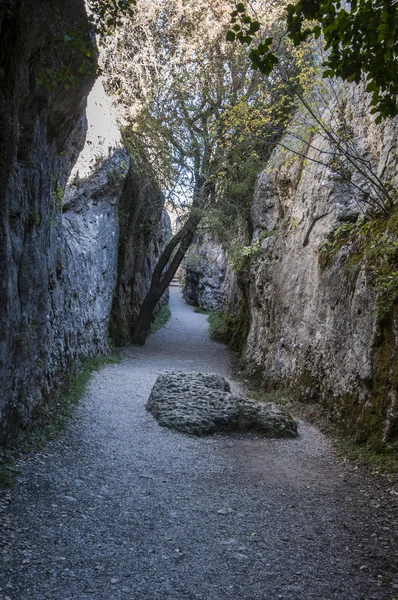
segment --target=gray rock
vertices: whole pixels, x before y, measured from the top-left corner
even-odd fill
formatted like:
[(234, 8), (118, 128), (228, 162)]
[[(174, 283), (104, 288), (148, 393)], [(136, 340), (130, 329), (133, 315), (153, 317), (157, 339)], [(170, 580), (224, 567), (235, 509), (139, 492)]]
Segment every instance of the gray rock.
[[(250, 313), (250, 330), (243, 359), (249, 368), (261, 373), (269, 388), (280, 385), (281, 381), (299, 387), (305, 401), (321, 401), (333, 412), (333, 416), (348, 432), (367, 437), (371, 426), (368, 415), (377, 413), (380, 423), (380, 436), (386, 441), (395, 439), (398, 423), (398, 406), (392, 373), (384, 379), (384, 405), (380, 405), (380, 384), (374, 376), (386, 367), (378, 363), (382, 344), (386, 347), (386, 364), (394, 365), (398, 341), (396, 333), (397, 310), (390, 318), (396, 322), (383, 332), (375, 316), (376, 293), (369, 278), (365, 262), (361, 261), (349, 269), (345, 257), (350, 248), (343, 246), (327, 269), (320, 269), (319, 252), (328, 235), (343, 221), (354, 221), (359, 211), (357, 190), (335, 176), (325, 164), (287, 162), (284, 154), (277, 148), (258, 180), (252, 205), (253, 241), (260, 240), (264, 230), (274, 234), (261, 242), (261, 251), (247, 274), (246, 291)], [(385, 180), (391, 179), (393, 185), (398, 186), (398, 154), (396, 148), (398, 119), (390, 120), (378, 127), (366, 114), (368, 101), (362, 87), (343, 85), (339, 92), (347, 101), (346, 123), (350, 123), (357, 148), (372, 161), (374, 172)], [(327, 141), (318, 133), (310, 143), (315, 147), (330, 151)], [(327, 123), (336, 117), (328, 108), (323, 115)]]
[(227, 256), (221, 244), (216, 241), (207, 233), (198, 243), (193, 246), (189, 253), (185, 262), (183, 296), (186, 302), (191, 305), (198, 306), (206, 310), (220, 310), (223, 306), (225, 300), (225, 296), (223, 288), (227, 269)]
[[(1, 2), (0, 15), (1, 38), (0, 43), (0, 129), (2, 133), (0, 171), (0, 204), (1, 208), (0, 243), (0, 381), (0, 439), (6, 442), (12, 429), (29, 424), (33, 412), (40, 403), (47, 404), (54, 389), (62, 389), (73, 371), (73, 364), (83, 357), (99, 353), (105, 349), (102, 306), (98, 308), (93, 296), (97, 293), (97, 285), (91, 289), (90, 308), (87, 307), (87, 297), (81, 299), (79, 285), (72, 281), (75, 267), (82, 278), (102, 286), (102, 271), (92, 274), (91, 248), (99, 246), (98, 260), (108, 272), (113, 269), (112, 254), (103, 248), (113, 225), (105, 226), (104, 236), (100, 230), (96, 239), (88, 241), (77, 255), (73, 246), (74, 227), (70, 238), (65, 228), (64, 189), (71, 170), (84, 144), (87, 127), (85, 115), (86, 101), (92, 82), (86, 81), (75, 87), (54, 93), (34, 80), (42, 68), (51, 64), (56, 71), (62, 69), (66, 53), (54, 53), (53, 45), (55, 20), (53, 2), (42, 0), (39, 11), (35, 2)], [(60, 17), (66, 28), (88, 28), (83, 0), (67, 0), (60, 4)], [(103, 208), (101, 225), (107, 222), (106, 212)], [(95, 306), (97, 313), (90, 309)]]
[[(146, 199), (141, 189), (141, 204), (135, 205), (129, 214), (130, 221), (119, 223), (124, 214), (118, 214), (119, 198), (128, 181), (131, 186), (135, 182), (140, 194), (140, 182), (130, 176), (128, 155), (121, 142), (115, 116), (99, 80), (89, 92), (94, 81), (83, 81), (77, 86), (54, 93), (34, 79), (49, 64), (57, 71), (70, 64), (68, 53), (54, 52), (54, 28), (58, 28), (52, 0), (43, 0), (38, 11), (36, 2), (29, 0), (18, 2), (11, 1), (0, 5), (0, 129), (2, 136), (0, 147), (0, 378), (0, 443), (6, 443), (23, 427), (29, 426), (34, 415), (41, 415), (57, 394), (65, 390), (83, 360), (109, 352), (109, 321), (117, 276), (120, 232), (125, 235), (141, 226), (146, 235), (129, 240), (131, 255), (138, 251), (141, 261), (130, 274), (127, 300), (141, 288), (140, 275), (144, 271), (146, 281), (154, 262), (150, 250), (153, 243), (147, 234), (141, 208)], [(83, 30), (89, 26), (83, 0), (66, 0), (60, 3), (60, 16), (66, 28)], [(161, 219), (161, 206), (153, 219)]]
[(262, 403), (231, 393), (229, 384), (223, 377), (213, 374), (170, 372), (159, 376), (152, 390), (146, 407), (158, 421), (160, 425), (183, 432), (196, 435), (210, 434), (219, 431), (256, 431), (268, 437), (295, 437), (297, 433), (297, 424), (288, 414), (275, 404), (271, 403)]
[[(111, 315), (110, 332), (112, 340), (116, 345), (120, 346), (130, 343), (131, 337), (140, 308), (150, 286), (153, 271), (162, 252), (171, 235), (171, 223), (167, 212), (164, 208), (165, 197), (153, 181), (139, 170), (133, 163), (130, 168), (119, 204), (119, 221), (120, 231), (118, 257), (118, 274)], [(168, 301), (168, 289), (158, 304), (157, 310)]]
[[(195, 262), (186, 265), (184, 296), (188, 303), (208, 308), (207, 298), (212, 297), (216, 309), (241, 321), (243, 316), (251, 326), (243, 352), (243, 361), (247, 370), (261, 375), (268, 389), (293, 386), (305, 402), (321, 402), (345, 430), (362, 442), (376, 434), (383, 443), (396, 440), (398, 433), (398, 397), (394, 374), (398, 344), (398, 304), (381, 324), (376, 317), (377, 295), (365, 260), (347, 261), (354, 248), (344, 244), (326, 268), (322, 269), (319, 263), (320, 250), (331, 232), (342, 223), (355, 221), (360, 211), (358, 189), (339, 177), (324, 164), (310, 161), (319, 157), (314, 147), (326, 153), (334, 150), (319, 132), (312, 139), (307, 161), (287, 160), (284, 150), (276, 148), (258, 179), (251, 208), (253, 234), (251, 242), (259, 244), (259, 251), (252, 259), (249, 267), (237, 277), (233, 272), (221, 247), (206, 234), (194, 250)], [(362, 156), (370, 160), (374, 171), (384, 181), (389, 181), (394, 189), (398, 189), (397, 117), (378, 125), (368, 113), (369, 99), (362, 86), (340, 84), (339, 96), (346, 105), (345, 121), (352, 131), (353, 142)], [(325, 122), (335, 126), (337, 113), (332, 101), (321, 109)], [(218, 302), (213, 289), (218, 281), (222, 301)], [(363, 185), (359, 173), (353, 173), (353, 184)], [(288, 135), (284, 140), (289, 147), (292, 140)], [(225, 274), (221, 283), (221, 264)], [(304, 120), (298, 113), (297, 122)]]

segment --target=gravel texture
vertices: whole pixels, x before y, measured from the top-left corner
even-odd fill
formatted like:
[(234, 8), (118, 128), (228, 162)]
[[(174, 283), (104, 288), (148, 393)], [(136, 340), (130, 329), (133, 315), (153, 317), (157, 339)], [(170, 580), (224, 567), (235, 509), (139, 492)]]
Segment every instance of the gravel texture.
[[(351, 465), (339, 462), (333, 457), (329, 442), (314, 428), (301, 422), (297, 440), (269, 440), (250, 434), (196, 438), (161, 427), (144, 408), (157, 376), (166, 370), (215, 372), (230, 378), (230, 359), (225, 347), (208, 340), (206, 318), (181, 303), (177, 290), (171, 291), (173, 316), (166, 327), (151, 337), (146, 346), (127, 349), (122, 364), (107, 366), (94, 376), (82, 404), (64, 434), (42, 452), (25, 461), (17, 486), (7, 495), (0, 515), (2, 526), (0, 577), (0, 598), (15, 600), (279, 600), (390, 600), (398, 596), (398, 575), (394, 561), (396, 552), (397, 492), (382, 480), (370, 478)], [(233, 391), (242, 392), (235, 383)]]
[(158, 376), (147, 403), (146, 407), (158, 421), (160, 425), (193, 435), (203, 435), (222, 431), (226, 432), (239, 431), (255, 431), (267, 437), (274, 438), (297, 437), (297, 424), (287, 412), (273, 403), (258, 402), (240, 395), (231, 393), (228, 381), (224, 378), (216, 374), (206, 374), (195, 372), (168, 372)]

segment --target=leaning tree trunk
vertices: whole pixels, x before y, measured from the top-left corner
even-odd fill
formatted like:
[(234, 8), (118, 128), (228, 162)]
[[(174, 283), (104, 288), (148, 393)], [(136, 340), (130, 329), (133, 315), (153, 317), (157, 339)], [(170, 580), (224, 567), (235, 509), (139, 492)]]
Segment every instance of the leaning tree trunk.
[[(132, 336), (132, 344), (144, 345), (151, 325), (153, 313), (158, 302), (171, 282), (180, 264), (192, 242), (199, 222), (199, 218), (197, 214), (192, 214), (182, 228), (170, 241), (161, 255), (153, 273), (150, 288), (142, 304)], [(171, 256), (176, 247), (177, 249), (173, 258), (171, 260)]]

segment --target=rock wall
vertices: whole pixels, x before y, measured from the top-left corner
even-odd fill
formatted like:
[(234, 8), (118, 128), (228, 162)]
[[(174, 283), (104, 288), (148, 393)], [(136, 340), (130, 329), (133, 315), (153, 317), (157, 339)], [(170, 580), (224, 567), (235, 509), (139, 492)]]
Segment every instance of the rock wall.
[(226, 298), (223, 289), (228, 263), (226, 254), (221, 244), (206, 234), (202, 239), (192, 246), (184, 262), (184, 275), (183, 296), (186, 302), (191, 305), (196, 306), (209, 311), (222, 309)]
[[(251, 249), (238, 276), (233, 271), (221, 246), (207, 236), (192, 251), (185, 269), (184, 297), (189, 304), (221, 312), (216, 338), (240, 350), (245, 339), (242, 360), (247, 370), (260, 376), (267, 390), (292, 387), (303, 401), (322, 403), (335, 421), (358, 442), (367, 442), (378, 449), (386, 443), (398, 441), (398, 311), (397, 303), (382, 319), (377, 314), (377, 294), (365, 254), (353, 254), (354, 242), (348, 235), (343, 244), (339, 243), (326, 264), (321, 254), (332, 232), (357, 221), (364, 211), (359, 189), (364, 183), (361, 173), (351, 170), (351, 184), (328, 167), (323, 157), (333, 157), (333, 148), (320, 132), (310, 138), (305, 156), (294, 158), (279, 148), (275, 151), (257, 183), (251, 211), (253, 230)], [(398, 119), (377, 126), (369, 112), (368, 101), (361, 87), (343, 85), (340, 89), (338, 106), (332, 96), (322, 116), (334, 128), (349, 125), (353, 144), (363, 159), (370, 161), (374, 172), (396, 190), (398, 186)], [(291, 146), (292, 140), (290, 135), (281, 142)], [(398, 247), (397, 225), (394, 239)]]
[(111, 104), (99, 78), (94, 85), (87, 101), (88, 129), (84, 147), (70, 175), (65, 192), (62, 209), (63, 245), (59, 250), (58, 260), (64, 265), (62, 279), (55, 283), (52, 294), (53, 312), (52, 322), (60, 337), (60, 356), (63, 360), (72, 358), (75, 363), (94, 354), (102, 354), (109, 351), (109, 321), (117, 273), (117, 254), (119, 230), (118, 204), (128, 174), (130, 161), (129, 156), (121, 141), (121, 136)]
[[(120, 201), (119, 213), (120, 235), (118, 253), (118, 275), (111, 317), (110, 332), (112, 340), (116, 345), (121, 346), (129, 343), (142, 302), (148, 292), (153, 271), (158, 257), (163, 250), (166, 242), (171, 236), (171, 223), (167, 212), (164, 208), (164, 196), (153, 182), (145, 177), (140, 170), (133, 165), (129, 171)], [(159, 308), (163, 303), (168, 301), (168, 290), (159, 304)]]
[(3, 3), (0, 8), (0, 272), (2, 284), (0, 290), (0, 375), (1, 379), (0, 408), (2, 427), (0, 438), (6, 439), (13, 426), (26, 425), (39, 402), (48, 399), (51, 389), (60, 384), (65, 368), (65, 345), (77, 352), (76, 341), (64, 336), (55, 323), (65, 309), (64, 302), (59, 297), (60, 282), (66, 278), (64, 258), (66, 251), (62, 210), (63, 190), (72, 167), (83, 145), (86, 128), (85, 114), (86, 98), (93, 82), (85, 82), (73, 88), (52, 92), (38, 83), (38, 73), (49, 64), (62, 68), (62, 59), (53, 48), (56, 31), (55, 9), (64, 24), (71, 27), (87, 27), (83, 0), (68, 0), (64, 2), (42, 1), (39, 8), (34, 0), (17, 0)]
[[(151, 192), (156, 198), (156, 206), (151, 204), (143, 182), (130, 168), (128, 155), (122, 144), (113, 110), (100, 81), (85, 81), (71, 87), (61, 84), (58, 91), (38, 83), (44, 68), (50, 68), (53, 75), (61, 71), (66, 60), (68, 65), (68, 75), (78, 76), (77, 65), (72, 64), (59, 41), (60, 31), (79, 28), (89, 33), (83, 0), (42, 1), (39, 12), (34, 0), (11, 0), (0, 6), (0, 262), (1, 279), (0, 296), (0, 424), (0, 442), (5, 443), (46, 409), (56, 395), (66, 389), (77, 368), (83, 360), (109, 351), (109, 322), (117, 276), (119, 229), (118, 203), (123, 191), (120, 216), (122, 237), (129, 245), (126, 255), (135, 262), (124, 294), (136, 307), (148, 282), (156, 255), (161, 249), (169, 224), (166, 214), (162, 216), (163, 198), (158, 192)], [(130, 218), (125, 222), (126, 200), (130, 203), (132, 188), (135, 196), (127, 211)], [(124, 281), (126, 266), (124, 261), (119, 281)]]
[[(325, 165), (299, 159), (288, 162), (285, 154), (277, 150), (259, 179), (252, 208), (253, 242), (258, 241), (259, 250), (253, 259), (247, 286), (251, 323), (244, 359), (249, 368), (260, 373), (269, 389), (292, 385), (301, 390), (303, 399), (323, 402), (348, 433), (360, 441), (382, 442), (398, 440), (397, 381), (395, 370), (397, 351), (397, 314), (394, 308), (382, 323), (375, 317), (376, 295), (363, 260), (348, 269), (346, 258), (349, 251), (347, 243), (338, 250), (329, 265), (322, 269), (319, 260), (322, 247), (328, 236), (338, 225), (356, 220), (361, 213), (358, 192), (353, 185), (349, 185)], [(375, 171), (384, 180), (390, 180), (396, 190), (398, 176), (397, 161), (397, 120), (376, 126), (369, 114), (363, 91), (355, 86), (343, 89), (346, 96), (345, 119), (350, 125), (354, 142), (365, 158), (372, 162)], [(327, 152), (334, 151), (321, 135), (317, 134), (310, 142)], [(324, 115), (327, 120), (337, 119), (332, 105)], [(320, 154), (310, 148), (306, 157), (319, 159)], [(353, 183), (360, 183), (360, 175), (352, 173)]]
[(228, 344), (229, 348), (240, 354), (245, 344), (248, 330), (248, 305), (246, 297), (245, 280), (243, 274), (237, 275), (222, 244), (207, 233), (192, 247), (185, 260), (183, 280), (183, 297), (187, 303), (216, 313), (212, 321), (211, 333), (212, 339)]

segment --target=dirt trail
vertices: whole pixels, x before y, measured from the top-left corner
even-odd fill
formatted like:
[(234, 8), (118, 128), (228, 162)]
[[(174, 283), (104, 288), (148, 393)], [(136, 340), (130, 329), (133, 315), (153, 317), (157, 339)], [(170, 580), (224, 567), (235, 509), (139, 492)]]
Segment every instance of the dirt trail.
[(390, 502), (396, 497), (381, 482), (374, 492), (375, 482), (333, 457), (329, 443), (315, 428), (301, 423), (298, 440), (267, 440), (249, 436), (194, 438), (161, 428), (144, 406), (157, 375), (165, 370), (216, 372), (231, 378), (229, 353), (223, 346), (209, 341), (207, 319), (182, 303), (178, 290), (173, 288), (171, 302), (172, 318), (166, 327), (151, 337), (145, 347), (125, 350), (122, 364), (107, 366), (94, 376), (81, 406), (64, 434), (44, 451), (25, 462), (17, 486), (10, 493), (3, 513), (2, 552), (0, 559), (0, 598), (15, 600), (194, 600), (390, 600), (398, 595), (398, 576), (394, 564), (394, 512)]

